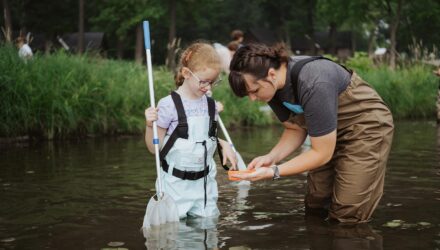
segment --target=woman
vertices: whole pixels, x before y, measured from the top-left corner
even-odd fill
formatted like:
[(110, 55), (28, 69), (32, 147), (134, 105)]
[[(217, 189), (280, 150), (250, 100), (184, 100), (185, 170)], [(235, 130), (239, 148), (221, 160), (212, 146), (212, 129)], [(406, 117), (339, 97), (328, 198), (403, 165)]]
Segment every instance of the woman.
[[(284, 131), (278, 142), (268, 154), (254, 158), (247, 169), (256, 169), (254, 173), (234, 175), (245, 180), (275, 179), (308, 171), (308, 184), (305, 202), (307, 211), (327, 209), (329, 218), (344, 223), (361, 223), (369, 220), (383, 193), (384, 178), (387, 159), (390, 151), (394, 126), (391, 113), (378, 94), (356, 74), (340, 65), (322, 57), (288, 57), (285, 49), (281, 46), (273, 48), (260, 44), (252, 44), (241, 47), (235, 54), (230, 65), (229, 83), (234, 93), (240, 97), (248, 96), (250, 100), (267, 102), (284, 126)], [(276, 165), (300, 146), (308, 134), (311, 139), (311, 149), (281, 164)]]

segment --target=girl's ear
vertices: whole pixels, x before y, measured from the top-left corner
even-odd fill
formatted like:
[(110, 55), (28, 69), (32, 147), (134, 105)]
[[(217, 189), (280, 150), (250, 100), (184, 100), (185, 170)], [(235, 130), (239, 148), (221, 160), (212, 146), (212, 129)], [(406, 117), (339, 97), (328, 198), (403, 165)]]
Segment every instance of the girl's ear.
[(187, 79), (191, 77), (191, 75), (188, 68), (186, 67), (182, 67), (181, 72), (182, 76), (186, 79)]

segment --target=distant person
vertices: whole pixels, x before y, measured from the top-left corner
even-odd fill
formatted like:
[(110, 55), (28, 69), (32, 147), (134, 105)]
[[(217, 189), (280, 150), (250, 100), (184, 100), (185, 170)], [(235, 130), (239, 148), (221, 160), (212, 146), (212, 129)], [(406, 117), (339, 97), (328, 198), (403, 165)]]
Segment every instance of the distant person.
[(231, 32), (231, 35), (230, 35), (233, 42), (237, 42), (238, 43), (238, 47), (241, 47), (244, 39), (244, 35), (243, 31), (236, 29)]
[(228, 43), (227, 48), (229, 49), (231, 56), (232, 57), (236, 51), (237, 51), (240, 46), (240, 43), (237, 41), (232, 41)]
[(227, 74), (229, 74), (229, 65), (232, 58), (232, 56), (230, 50), (225, 46), (219, 43), (213, 43), (213, 46), (218, 54), (221, 61), (221, 65), (222, 71), (226, 73)]
[(228, 43), (227, 47), (219, 43), (214, 43), (213, 45), (219, 56), (221, 60), (222, 68), (223, 71), (227, 74), (229, 74), (229, 66), (233, 56), (235, 52), (238, 48), (239, 46), (238, 42), (234, 41), (230, 41), (232, 42)]
[[(287, 176), (292, 176), (307, 172), (307, 193), (305, 199), (306, 214), (325, 212), (330, 220), (343, 223), (363, 223), (369, 221), (383, 194), (385, 172), (392, 141), (394, 126), (391, 112), (376, 91), (365, 81), (353, 71), (323, 57), (298, 56), (290, 57), (283, 46), (269, 47), (263, 44), (251, 44), (243, 46), (236, 51), (230, 65), (229, 84), (235, 95), (239, 97), (247, 96), (250, 101), (267, 102), (285, 128), (277, 144), (267, 154), (254, 158), (247, 167), (256, 170), (252, 173), (243, 173), (232, 176), (246, 180), (277, 179)], [(284, 162), (289, 155), (302, 145), (308, 134), (311, 140), (310, 149)]]
[(439, 67), (435, 72), (434, 70), (434, 74), (438, 77), (439, 77), (439, 84), (438, 89), (437, 102), (436, 107), (437, 105), (437, 123), (440, 124), (440, 65)]
[(188, 216), (201, 217), (219, 216), (219, 211), (217, 206), (218, 192), (216, 177), (216, 164), (213, 156), (219, 144), (219, 149), (223, 154), (223, 165), (229, 159), (234, 169), (236, 165), (236, 157), (230, 145), (225, 141), (217, 138), (217, 114), (220, 107), (216, 105), (213, 99), (205, 95), (210, 90), (220, 81), (219, 77), (221, 64), (220, 60), (214, 48), (210, 44), (198, 42), (189, 46), (181, 55), (176, 81), (177, 90), (160, 100), (156, 109), (151, 107), (145, 110), (146, 126), (145, 142), (150, 153), (155, 153), (153, 142), (153, 122), (157, 121), (159, 142), (164, 142), (160, 147), (161, 173), (164, 192), (171, 196), (177, 205), (180, 219)]
[(18, 53), (20, 58), (25, 59), (25, 60), (30, 59), (33, 57), (33, 53), (31, 48), (30, 47), (27, 43), (25, 38), (20, 36), (20, 37), (17, 38), (16, 43), (17, 48), (18, 46), (19, 51)]

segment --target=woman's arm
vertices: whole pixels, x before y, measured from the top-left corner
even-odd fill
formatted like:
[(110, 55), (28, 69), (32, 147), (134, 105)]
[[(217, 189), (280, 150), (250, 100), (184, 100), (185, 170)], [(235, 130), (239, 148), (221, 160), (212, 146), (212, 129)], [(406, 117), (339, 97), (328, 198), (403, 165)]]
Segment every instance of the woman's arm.
[(293, 175), (314, 169), (324, 165), (332, 158), (336, 144), (336, 129), (334, 131), (326, 135), (318, 137), (311, 137), (311, 149), (284, 163), (278, 166), (280, 171), (280, 175), (283, 176)]
[(248, 165), (248, 169), (252, 169), (257, 168), (264, 166), (268, 167), (282, 160), (299, 147), (301, 146), (305, 139), (306, 133), (304, 129), (295, 124), (288, 122), (284, 122), (283, 124), (285, 128), (278, 142), (272, 149), (268, 154), (261, 156), (257, 157)]
[[(336, 144), (336, 129), (334, 131), (326, 135), (318, 137), (311, 137), (311, 149), (284, 163), (278, 166), (280, 174), (280, 176), (286, 176), (293, 175), (314, 169), (319, 167), (323, 165), (328, 162), (332, 158), (333, 154)], [(273, 169), (269, 166), (265, 167), (259, 168), (254, 172), (249, 174), (237, 174), (232, 176), (235, 177), (246, 180), (252, 180), (252, 181), (264, 179), (269, 179), (273, 177), (274, 173)]]

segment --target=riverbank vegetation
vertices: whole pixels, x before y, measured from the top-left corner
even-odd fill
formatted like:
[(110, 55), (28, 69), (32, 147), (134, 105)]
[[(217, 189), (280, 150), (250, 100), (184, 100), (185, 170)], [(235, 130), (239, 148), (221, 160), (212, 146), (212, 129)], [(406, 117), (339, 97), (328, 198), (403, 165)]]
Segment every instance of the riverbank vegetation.
[[(85, 55), (79, 56), (59, 52), (48, 55), (36, 54), (33, 59), (26, 62), (18, 57), (15, 48), (8, 46), (0, 46), (0, 137), (26, 136), (48, 139), (74, 137), (91, 135), (138, 134), (144, 130), (145, 122), (143, 113), (149, 102), (146, 67), (135, 63), (97, 58)], [(432, 68), (423, 65), (413, 64), (392, 71), (387, 67), (376, 66), (369, 61), (368, 57), (358, 56), (348, 61), (347, 65), (354, 68), (361, 76), (372, 84), (390, 107), (396, 119), (430, 119), (434, 117), (437, 88), (437, 80), (432, 73)], [(266, 125), (275, 122), (274, 118), (259, 110), (263, 104), (250, 102), (245, 98), (235, 98), (229, 88), (225, 74), (223, 81), (214, 91), (214, 98), (224, 103), (226, 109), (221, 115), (227, 125), (241, 126)], [(154, 74), (156, 102), (174, 89), (173, 74), (163, 67), (155, 66)]]

